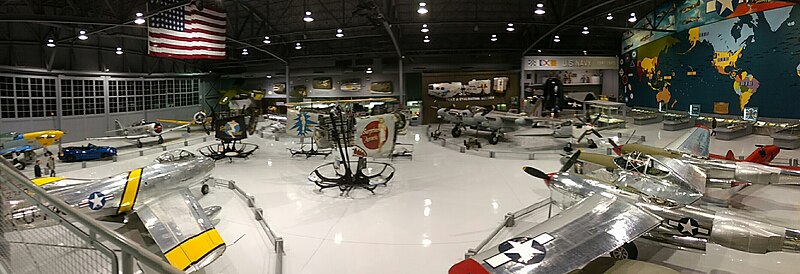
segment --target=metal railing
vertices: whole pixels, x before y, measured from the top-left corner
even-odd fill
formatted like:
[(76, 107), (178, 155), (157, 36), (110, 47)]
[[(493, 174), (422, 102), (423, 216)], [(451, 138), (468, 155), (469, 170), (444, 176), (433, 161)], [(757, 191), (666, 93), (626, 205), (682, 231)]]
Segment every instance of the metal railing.
[[(160, 273), (175, 274), (183, 273), (166, 262), (160, 257), (134, 242), (102, 225), (97, 221), (86, 215), (79, 212), (59, 199), (50, 195), (16, 170), (6, 160), (0, 160), (0, 212), (3, 216), (0, 220), (0, 227), (2, 234), (0, 238), (0, 265), (12, 273), (112, 273), (133, 274), (134, 258), (141, 264)], [(12, 222), (12, 214), (30, 214), (30, 221), (48, 221), (51, 226), (27, 229)], [(10, 204), (8, 201), (13, 198), (23, 198), (31, 202), (33, 206), (9, 213)], [(120, 259), (107, 245), (115, 247), (121, 254)]]
[(228, 180), (226, 186), (230, 189), (240, 194), (242, 198), (244, 198), (248, 205), (253, 211), (255, 220), (261, 224), (262, 228), (274, 247), (274, 250), (276, 254), (275, 270), (275, 274), (283, 274), (283, 256), (285, 255), (284, 248), (284, 241), (282, 237), (276, 236), (264, 217), (262, 209), (256, 206), (254, 196), (246, 192), (236, 184), (234, 180)]
[[(499, 234), (502, 229), (508, 227), (512, 227), (516, 225), (516, 220), (541, 208), (547, 206), (551, 204), (551, 200), (547, 198), (515, 212), (510, 212), (505, 215), (504, 221), (495, 228), (489, 236), (482, 241), (474, 248), (470, 248), (465, 254), (465, 258), (469, 258), (477, 254), (495, 237)], [(550, 218), (552, 212), (548, 211), (548, 218)]]

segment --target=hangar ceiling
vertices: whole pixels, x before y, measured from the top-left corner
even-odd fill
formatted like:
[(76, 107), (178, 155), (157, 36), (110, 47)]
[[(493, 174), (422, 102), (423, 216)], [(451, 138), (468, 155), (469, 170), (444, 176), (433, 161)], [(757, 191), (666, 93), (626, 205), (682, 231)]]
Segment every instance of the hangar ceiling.
[[(69, 69), (81, 60), (73, 50), (95, 50), (100, 61), (112, 58), (116, 47), (124, 47), (128, 66), (138, 66), (135, 71), (204, 70), (240, 70), (247, 67), (283, 65), (282, 59), (292, 63), (314, 60), (355, 60), (361, 58), (384, 58), (386, 64), (402, 55), (409, 64), (437, 61), (462, 63), (499, 62), (518, 64), (522, 54), (565, 55), (614, 55), (619, 53), (621, 33), (631, 29), (630, 13), (635, 12), (640, 20), (652, 20), (643, 16), (666, 0), (357, 0), (280, 0), (272, 1), (226, 0), (219, 2), (227, 11), (228, 59), (222, 61), (168, 60), (146, 57), (146, 25), (132, 24), (136, 12), (153, 13), (147, 10), (148, 1), (112, 0), (0, 0), (0, 47), (27, 45), (42, 49), (37, 61), (21, 60), (13, 48), (0, 58), (0, 65), (33, 64), (40, 67)], [(44, 42), (52, 36), (60, 48), (68, 48), (55, 57), (47, 52)], [(80, 29), (85, 29), (93, 39), (82, 41), (75, 38)], [(417, 13), (421, 1), (426, 2), (427, 14)], [(314, 22), (303, 21), (306, 11), (311, 11)], [(543, 5), (544, 14), (534, 14), (538, 3)], [(240, 55), (243, 48), (249, 49), (249, 56)], [(589, 27), (589, 34), (581, 34), (584, 26)], [(506, 31), (509, 23), (513, 23), (514, 31)], [(344, 37), (336, 37), (337, 29), (341, 29)], [(428, 33), (421, 32), (423, 24), (427, 24)], [(554, 42), (554, 35), (559, 35), (560, 42)], [(262, 43), (269, 36), (271, 44)], [(610, 12), (613, 20), (605, 19)], [(301, 43), (301, 49), (296, 49), (296, 43)], [(205, 0), (207, 6), (215, 1)], [(430, 42), (424, 42), (426, 34)], [(496, 42), (490, 39), (496, 34)]]

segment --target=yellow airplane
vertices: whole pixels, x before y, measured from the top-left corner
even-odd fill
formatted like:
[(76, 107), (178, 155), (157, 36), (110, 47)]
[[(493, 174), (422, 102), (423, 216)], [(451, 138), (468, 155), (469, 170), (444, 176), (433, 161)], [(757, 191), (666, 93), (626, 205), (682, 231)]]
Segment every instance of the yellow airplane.
[[(176, 124), (180, 125), (201, 126), (205, 129), (207, 133), (209, 132), (212, 127), (211, 122), (212, 124), (212, 117), (207, 115), (204, 111), (199, 111), (193, 115), (192, 120), (188, 121), (184, 120), (160, 119), (157, 119), (158, 122)], [(187, 128), (187, 131), (190, 132), (190, 128)]]
[[(0, 156), (3, 156), (7, 158), (13, 158), (13, 162), (18, 169), (24, 169), (25, 165), (33, 161), (36, 157), (36, 150), (57, 144), (65, 133), (59, 130), (43, 130), (45, 131), (40, 131), (24, 133), (17, 133), (15, 132), (0, 134)], [(24, 154), (24, 161), (13, 156), (18, 153)]]

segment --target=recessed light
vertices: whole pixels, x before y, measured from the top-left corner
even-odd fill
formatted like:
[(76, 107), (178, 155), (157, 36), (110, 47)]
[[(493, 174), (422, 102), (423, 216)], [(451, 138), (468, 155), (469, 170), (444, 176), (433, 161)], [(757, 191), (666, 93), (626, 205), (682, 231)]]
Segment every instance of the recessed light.
[(630, 15), (631, 17), (627, 20), (630, 22), (636, 22), (637, 19), (635, 13), (631, 13)]
[(304, 16), (303, 21), (308, 22), (313, 22), (314, 20), (313, 16), (312, 18), (311, 15), (312, 13), (310, 11), (306, 11)]
[(343, 30), (341, 29), (337, 29), (337, 32), (335, 36), (339, 38), (344, 37)]
[(263, 43), (266, 44), (270, 44), (271, 42), (270, 38), (268, 37), (270, 36), (265, 36)]
[(608, 20), (612, 20), (613, 18), (612, 14), (610, 13), (609, 12), (606, 18)]
[(86, 31), (84, 30), (80, 30), (79, 33), (78, 39), (83, 40), (87, 40), (88, 38), (87, 34), (86, 36)]
[(514, 25), (513, 23), (508, 23), (507, 26), (506, 30), (509, 32), (513, 32), (515, 30)]
[(425, 33), (429, 32), (428, 26), (427, 24), (423, 24), (421, 30), (421, 32)]
[(546, 13), (547, 12), (543, 9), (544, 5), (541, 3), (539, 3), (535, 6), (537, 7), (535, 11), (533, 12), (537, 15), (542, 15)]
[(46, 42), (46, 46), (52, 48), (56, 46), (53, 39), (48, 39), (47, 44)]
[(419, 5), (419, 7), (417, 11), (420, 14), (424, 14), (428, 13), (428, 10), (426, 6), (427, 6), (425, 2), (420, 2)]
[(583, 27), (583, 29), (581, 33), (585, 35), (589, 34), (590, 33), (588, 29), (588, 27)]
[(302, 47), (300, 43), (298, 42), (297, 41), (295, 48), (295, 49), (299, 50), (303, 48)]
[(119, 55), (123, 54), (122, 48), (121, 47), (117, 47), (115, 52), (118, 56)]
[(138, 12), (134, 15), (136, 15), (136, 20), (135, 18), (134, 23), (140, 25), (145, 23), (145, 19), (143, 18), (143, 14), (140, 12)]

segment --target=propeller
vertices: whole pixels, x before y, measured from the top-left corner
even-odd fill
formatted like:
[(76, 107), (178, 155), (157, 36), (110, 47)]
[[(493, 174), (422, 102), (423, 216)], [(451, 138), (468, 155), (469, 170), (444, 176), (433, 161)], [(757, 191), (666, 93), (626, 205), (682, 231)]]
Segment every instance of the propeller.
[(598, 113), (596, 117), (591, 122), (591, 124), (596, 124), (596, 123), (599, 119), (601, 117), (601, 113)]
[(579, 136), (579, 137), (576, 141), (576, 143), (580, 143), (583, 138), (588, 134), (589, 134), (589, 130), (585, 131)]
[(618, 145), (614, 142), (612, 138), (608, 138), (609, 143), (612, 145), (613, 149), (612, 149), (616, 154), (621, 155), (622, 153), (622, 147)]
[(603, 138), (603, 136), (599, 134), (600, 133), (596, 130), (595, 129), (591, 129), (591, 132), (599, 138)]
[(528, 166), (523, 166), (523, 171), (532, 176), (543, 180), (548, 180), (550, 179), (549, 175), (542, 171), (538, 169)]
[(625, 144), (628, 144), (631, 139), (632, 139), (635, 134), (636, 130), (634, 130), (626, 141)]
[(562, 167), (559, 172), (565, 172), (569, 170), (578, 160), (581, 153), (581, 150), (579, 150), (574, 153)]
[(580, 116), (576, 114), (575, 117), (576, 118), (583, 124), (587, 124), (587, 122)]

